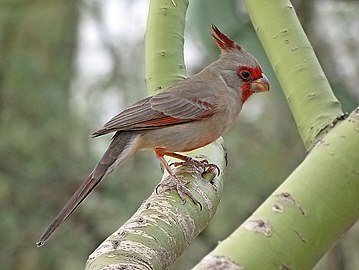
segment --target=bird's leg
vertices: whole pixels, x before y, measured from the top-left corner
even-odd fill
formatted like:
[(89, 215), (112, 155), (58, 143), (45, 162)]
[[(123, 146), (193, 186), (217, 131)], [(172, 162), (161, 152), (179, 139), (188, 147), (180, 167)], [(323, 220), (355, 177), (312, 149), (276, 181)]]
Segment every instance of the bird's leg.
[[(183, 183), (179, 177), (177, 176), (168, 163), (164, 158), (165, 153), (168, 153), (161, 149), (155, 149), (155, 152), (156, 156), (169, 174), (171, 176), (169, 180), (164, 182), (158, 185), (166, 189), (167, 190), (175, 188), (183, 203), (185, 202), (186, 195), (196, 204), (200, 204), (189, 189), (185, 186), (189, 183)], [(158, 186), (156, 187), (156, 191), (157, 193)]]

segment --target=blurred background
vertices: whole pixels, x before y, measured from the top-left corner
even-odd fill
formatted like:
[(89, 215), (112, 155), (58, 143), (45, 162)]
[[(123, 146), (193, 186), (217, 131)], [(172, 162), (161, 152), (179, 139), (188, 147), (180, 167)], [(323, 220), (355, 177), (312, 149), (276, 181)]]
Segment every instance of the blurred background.
[[(128, 105), (146, 96), (144, 77), (144, 35), (148, 4), (147, 0), (112, 0), (30, 1), (2, 0), (0, 11), (0, 261), (0, 269), (39, 269), (43, 270), (82, 269), (89, 254), (111, 233), (127, 220), (154, 189), (161, 176), (158, 162), (150, 152), (139, 153), (113, 174), (84, 202), (74, 214), (42, 249), (36, 248), (35, 243), (42, 232), (93, 167), (108, 145), (111, 136), (90, 140), (88, 135)], [(305, 151), (282, 93), (241, 2), (236, 0), (207, 1), (190, 1), (186, 27), (185, 52), (188, 76), (195, 73), (219, 57), (219, 51), (210, 36), (210, 26), (212, 22), (257, 57), (271, 82), (271, 93), (253, 96), (245, 105), (236, 126), (225, 135), (225, 142), (230, 156), (223, 198), (215, 216), (206, 229), (171, 269), (189, 269), (247, 218), (305, 157)], [(293, 4), (331, 84), (345, 111), (350, 111), (357, 106), (359, 98), (357, 86), (359, 70), (359, 2), (354, 0), (325, 1), (295, 0)], [(354, 225), (314, 269), (318, 270), (359, 270), (359, 225)]]

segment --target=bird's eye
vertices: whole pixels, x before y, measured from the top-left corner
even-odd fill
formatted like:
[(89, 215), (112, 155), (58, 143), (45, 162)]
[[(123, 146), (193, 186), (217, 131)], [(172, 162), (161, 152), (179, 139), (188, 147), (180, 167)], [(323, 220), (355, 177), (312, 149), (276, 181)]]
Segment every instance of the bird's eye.
[(239, 73), (239, 75), (242, 79), (247, 81), (248, 80), (251, 78), (251, 73), (249, 71), (245, 70), (240, 70)]

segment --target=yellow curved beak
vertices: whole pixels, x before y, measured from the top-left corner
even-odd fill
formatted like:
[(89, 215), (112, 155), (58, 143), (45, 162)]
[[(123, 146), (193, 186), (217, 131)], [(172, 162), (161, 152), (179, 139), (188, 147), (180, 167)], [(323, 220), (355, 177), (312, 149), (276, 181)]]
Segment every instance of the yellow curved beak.
[(256, 93), (259, 92), (266, 92), (270, 90), (270, 86), (269, 81), (265, 75), (263, 74), (262, 73), (262, 77), (252, 82), (251, 86), (251, 90)]

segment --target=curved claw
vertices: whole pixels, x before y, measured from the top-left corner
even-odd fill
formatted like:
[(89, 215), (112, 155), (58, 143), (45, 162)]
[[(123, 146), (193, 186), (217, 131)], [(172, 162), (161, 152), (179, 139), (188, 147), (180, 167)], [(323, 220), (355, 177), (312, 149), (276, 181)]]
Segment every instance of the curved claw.
[(179, 162), (173, 162), (168, 165), (170, 166), (172, 166), (177, 167), (187, 163), (181, 161)]
[(199, 205), (200, 211), (204, 210), (203, 209), (203, 206), (202, 205), (198, 200), (197, 204)]
[(214, 171), (211, 169), (215, 169), (217, 172), (216, 176), (219, 176), (221, 173), (221, 171), (218, 165), (214, 164), (210, 163), (212, 164), (207, 164), (206, 168), (207, 167), (209, 168), (203, 173), (212, 172)]
[(155, 191), (156, 195), (159, 195), (158, 190), (161, 185), (162, 184), (158, 184), (155, 188)]

